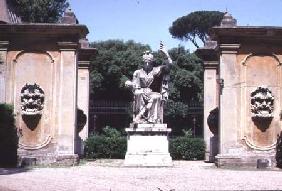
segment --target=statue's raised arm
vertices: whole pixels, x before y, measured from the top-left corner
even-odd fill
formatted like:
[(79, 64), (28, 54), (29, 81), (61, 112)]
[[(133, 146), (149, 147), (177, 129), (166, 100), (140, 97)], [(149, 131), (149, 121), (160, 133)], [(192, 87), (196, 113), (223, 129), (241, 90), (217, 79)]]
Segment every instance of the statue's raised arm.
[(161, 40), (160, 45), (159, 51), (163, 53), (166, 57), (169, 64), (172, 64), (172, 60), (169, 54), (168, 53), (168, 52), (165, 48), (164, 44), (163, 44)]

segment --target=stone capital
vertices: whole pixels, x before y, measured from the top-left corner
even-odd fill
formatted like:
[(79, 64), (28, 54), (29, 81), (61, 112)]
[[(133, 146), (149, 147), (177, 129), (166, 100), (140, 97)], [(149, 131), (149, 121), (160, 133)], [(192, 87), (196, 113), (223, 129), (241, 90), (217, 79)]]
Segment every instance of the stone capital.
[(90, 65), (90, 61), (78, 61), (78, 68), (81, 69), (89, 69)]
[(60, 50), (69, 51), (73, 51), (79, 48), (79, 44), (75, 42), (57, 42), (57, 44), (60, 49)]
[(2, 50), (6, 51), (9, 45), (9, 41), (0, 41), (0, 52), (1, 50), (4, 51)]
[(222, 54), (237, 54), (238, 51), (240, 47), (240, 44), (221, 44), (219, 45), (220, 51)]
[(207, 69), (214, 69), (214, 70), (218, 69), (219, 63), (218, 61), (204, 61), (204, 67), (205, 71)]

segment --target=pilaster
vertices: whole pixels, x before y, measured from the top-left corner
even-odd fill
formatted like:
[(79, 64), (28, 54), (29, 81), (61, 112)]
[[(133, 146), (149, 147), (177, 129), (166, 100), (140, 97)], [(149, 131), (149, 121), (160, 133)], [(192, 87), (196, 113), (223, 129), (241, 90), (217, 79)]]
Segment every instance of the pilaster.
[(86, 140), (88, 136), (88, 132), (89, 106), (89, 69), (90, 61), (79, 61), (78, 64), (78, 102), (77, 104), (79, 109), (83, 110), (84, 114), (87, 116), (87, 120), (85, 125), (81, 132), (79, 134), (82, 140)]
[(237, 53), (240, 47), (240, 44), (220, 44), (220, 79), (221, 83), (220, 92), (221, 92), (220, 97), (220, 113), (219, 111), (220, 119), (220, 154), (227, 154), (231, 151), (228, 149), (236, 147), (237, 141), (237, 136), (238, 118), (240, 115), (238, 108), (240, 108), (240, 104), (238, 100), (240, 95), (240, 88), (239, 84), (240, 78), (239, 67), (237, 63)]
[(6, 94), (6, 81), (7, 59), (7, 51), (9, 44), (9, 42), (7, 41), (0, 41), (0, 103), (2, 103), (6, 102), (6, 98), (5, 100)]
[(212, 137), (214, 136), (209, 127), (207, 121), (211, 111), (217, 108), (219, 103), (218, 102), (218, 98), (219, 96), (217, 78), (218, 80), (218, 61), (204, 61), (204, 113), (204, 139), (206, 144), (205, 159), (207, 161), (213, 162), (215, 156), (212, 156), (218, 153), (217, 152), (218, 143), (213, 141)]
[(77, 48), (77, 44), (70, 42), (60, 42), (58, 43), (60, 50), (60, 56), (61, 54), (60, 61), (61, 59), (60, 66), (60, 81), (59, 85), (60, 89), (59, 98), (59, 116), (58, 114), (59, 119), (58, 140), (58, 155), (70, 155), (75, 154), (76, 125), (76, 118), (77, 100), (76, 102), (77, 96)]

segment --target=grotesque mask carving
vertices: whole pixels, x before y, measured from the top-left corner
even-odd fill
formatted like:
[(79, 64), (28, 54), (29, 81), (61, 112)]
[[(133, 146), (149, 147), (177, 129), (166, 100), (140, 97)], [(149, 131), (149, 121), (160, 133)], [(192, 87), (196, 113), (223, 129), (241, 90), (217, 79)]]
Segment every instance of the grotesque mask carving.
[(21, 106), (22, 114), (25, 115), (41, 115), (44, 105), (44, 92), (42, 88), (38, 85), (36, 83), (34, 84), (26, 84), (21, 90)]
[(252, 117), (255, 118), (271, 118), (273, 117), (274, 103), (274, 98), (271, 91), (266, 87), (260, 86), (262, 87), (257, 87), (256, 90), (251, 93), (251, 109)]

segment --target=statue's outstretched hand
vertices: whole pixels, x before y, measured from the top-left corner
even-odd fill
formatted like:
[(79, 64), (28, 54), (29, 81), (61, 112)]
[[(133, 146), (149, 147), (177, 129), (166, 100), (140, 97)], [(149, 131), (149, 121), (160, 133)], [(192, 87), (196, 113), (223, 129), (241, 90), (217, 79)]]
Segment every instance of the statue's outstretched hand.
[(134, 84), (132, 81), (128, 80), (125, 82), (125, 87), (132, 88), (133, 88)]
[(169, 54), (168, 55), (168, 51), (166, 50), (164, 45), (162, 41), (161, 40), (160, 45), (159, 51), (163, 53), (167, 58), (169, 63), (172, 64), (172, 61)]
[(166, 50), (164, 45), (162, 41), (161, 40), (160, 45), (159, 51), (163, 53), (167, 56), (168, 54), (167, 50)]

